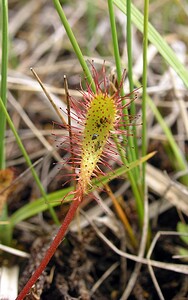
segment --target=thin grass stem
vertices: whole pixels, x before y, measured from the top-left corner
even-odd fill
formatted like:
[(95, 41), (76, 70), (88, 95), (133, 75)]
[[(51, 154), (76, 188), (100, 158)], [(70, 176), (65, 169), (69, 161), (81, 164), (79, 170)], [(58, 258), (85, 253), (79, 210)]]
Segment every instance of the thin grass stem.
[[(108, 0), (108, 5), (109, 13), (111, 28), (112, 40), (113, 44), (114, 54), (116, 66), (117, 76), (118, 80), (118, 84), (120, 84), (122, 75), (121, 64), (121, 62), (119, 50), (118, 40), (116, 27), (115, 18), (113, 6), (113, 2), (112, 0)], [(136, 153), (134, 150), (134, 141), (132, 137), (133, 136), (128, 136), (128, 138), (130, 149), (128, 152), (129, 161), (137, 160), (136, 159)], [(128, 122), (128, 111), (126, 106), (124, 109), (124, 111), (125, 117)], [(124, 95), (124, 91), (122, 87), (121, 93), (122, 97)]]
[(59, 0), (53, 0), (54, 6), (59, 16), (64, 27), (68, 36), (77, 57), (78, 58), (81, 65), (87, 78), (88, 82), (90, 82), (92, 88), (94, 92), (95, 90), (95, 86), (92, 77), (91, 73), (84, 58), (80, 48), (75, 37), (71, 28), (69, 24)]
[[(148, 24), (149, 4), (149, 0), (145, 0), (144, 3), (144, 16), (143, 43), (143, 67), (142, 84), (143, 88), (142, 103), (142, 154), (143, 156), (146, 155), (147, 149), (147, 127), (146, 112), (146, 108), (147, 88), (147, 59), (148, 39)], [(145, 186), (145, 181), (146, 165), (144, 162), (142, 165), (142, 179), (143, 189)]]
[[(134, 89), (133, 74), (132, 67), (133, 63), (132, 54), (132, 31), (131, 29), (132, 25), (131, 18), (131, 0), (127, 0), (127, 31), (127, 48), (128, 66), (128, 71), (129, 87), (130, 93), (132, 93)], [(137, 159), (138, 157), (138, 147), (137, 138), (136, 140), (137, 133), (136, 126), (133, 125), (134, 135), (133, 137), (134, 141), (134, 148), (136, 155)], [(132, 115), (136, 115), (136, 110), (135, 103), (136, 102), (132, 101), (130, 107), (131, 116)]]
[[(2, 32), (2, 42), (1, 49), (2, 47), (1, 68), (1, 78), (0, 95), (3, 102), (6, 108), (7, 102), (7, 78), (8, 58), (8, 4), (7, 0), (2, 0), (1, 11)], [(4, 169), (6, 164), (5, 149), (5, 138), (6, 122), (6, 118), (2, 110), (0, 110), (0, 169)]]
[(39, 77), (33, 68), (30, 68), (31, 71), (40, 85), (43, 91), (53, 107), (58, 116), (64, 125), (67, 126), (67, 122), (66, 121), (63, 117), (56, 105), (52, 99), (50, 95), (44, 85)]
[[(134, 177), (134, 173), (130, 170), (126, 173), (128, 173), (128, 177), (131, 184), (132, 189), (134, 194), (136, 203), (136, 207), (138, 215), (139, 223), (140, 227), (142, 227), (142, 224), (144, 216), (144, 212), (143, 201), (140, 193), (138, 187), (138, 185)], [(114, 142), (115, 142), (119, 153), (122, 161), (125, 166), (128, 165), (129, 165), (129, 163), (127, 159), (124, 154), (124, 152), (122, 148), (119, 144), (117, 137), (118, 136), (113, 135)]]
[[(132, 33), (131, 26), (132, 28), (131, 19), (131, 0), (127, 0), (127, 25), (126, 29), (127, 35), (127, 48), (128, 66), (128, 78), (129, 80), (130, 94), (134, 89), (133, 75), (132, 66), (133, 61), (132, 56)], [(133, 102), (135, 101), (131, 102), (131, 113), (134, 115), (136, 112), (135, 107), (135, 103)]]
[[(76, 171), (75, 162), (74, 152), (73, 145), (73, 138), (71, 124), (71, 114), (70, 101), (70, 97), (68, 89), (68, 84), (66, 76), (64, 76), (64, 82), (65, 96), (67, 104), (68, 123), (69, 138), (70, 146), (71, 157), (72, 165), (72, 172), (74, 175)], [(73, 180), (74, 191), (75, 189), (76, 191), (76, 180)]]
[[(119, 50), (117, 34), (113, 5), (113, 1), (112, 0), (108, 0), (108, 5), (111, 28), (112, 38), (113, 43), (116, 66), (118, 82), (120, 85), (121, 79), (121, 63)], [(143, 203), (141, 195), (140, 197), (140, 192), (137, 183), (139, 179), (139, 169), (135, 168), (133, 171), (128, 173), (128, 174), (136, 201), (137, 209), (139, 217), (140, 225), (142, 224), (143, 218)], [(136, 154), (134, 140), (132, 136), (128, 134), (128, 140), (129, 148), (127, 153), (129, 162), (134, 161), (137, 159)], [(128, 116), (128, 112), (127, 107), (126, 108), (125, 106), (124, 111), (125, 116), (127, 116)], [(125, 160), (121, 154), (122, 161), (125, 162)], [(122, 95), (124, 95), (124, 92), (122, 88)], [(126, 121), (128, 121), (128, 117), (126, 117)], [(128, 130), (129, 132), (129, 127)]]
[[(1, 16), (2, 38), (2, 44), (1, 69), (1, 75), (0, 96), (6, 108), (7, 104), (7, 80), (8, 58), (8, 1), (6, 0), (2, 0), (1, 7)], [(6, 122), (6, 118), (4, 115), (2, 110), (0, 108), (0, 169), (5, 169), (6, 167), (6, 155), (5, 142)], [(12, 238), (12, 230), (9, 225), (9, 224), (5, 225), (1, 225), (0, 230), (0, 238), (2, 243), (8, 245), (10, 245)], [(6, 203), (5, 203), (1, 212), (0, 220), (3, 222), (3, 221), (7, 222), (8, 220), (8, 208)]]
[(11, 119), (3, 102), (1, 98), (0, 99), (0, 107), (2, 110), (11, 129), (15, 137), (17, 143), (24, 157), (27, 164), (30, 168), (33, 176), (42, 195), (48, 206), (49, 211), (55, 223), (59, 225), (60, 224), (58, 220), (55, 212), (53, 208), (49, 203), (43, 186), (42, 185), (38, 176), (27, 153), (17, 132)]
[[(108, 0), (108, 7), (110, 20), (111, 30), (113, 44), (114, 54), (115, 61), (116, 65), (116, 69), (117, 73), (118, 84), (120, 84), (122, 75), (121, 64), (119, 49), (118, 42), (117, 32), (116, 28), (115, 17), (113, 8), (113, 4), (112, 0)], [(124, 94), (122, 88), (122, 95)]]

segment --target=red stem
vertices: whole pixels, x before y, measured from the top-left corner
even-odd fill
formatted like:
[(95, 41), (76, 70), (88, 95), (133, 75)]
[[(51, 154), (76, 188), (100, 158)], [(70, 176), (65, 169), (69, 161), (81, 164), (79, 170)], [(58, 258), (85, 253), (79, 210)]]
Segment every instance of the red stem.
[(60, 228), (57, 234), (51, 244), (40, 264), (39, 266), (33, 274), (20, 293), (16, 299), (17, 300), (23, 300), (29, 292), (30, 289), (35, 283), (49, 262), (63, 238), (64, 237), (69, 225), (71, 222), (80, 203), (80, 198), (75, 198), (77, 199), (74, 199), (67, 213), (63, 223)]

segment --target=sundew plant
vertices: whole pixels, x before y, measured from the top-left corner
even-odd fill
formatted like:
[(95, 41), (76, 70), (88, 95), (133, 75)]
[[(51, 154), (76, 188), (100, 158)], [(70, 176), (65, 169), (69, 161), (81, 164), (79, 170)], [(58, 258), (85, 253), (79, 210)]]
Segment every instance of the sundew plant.
[[(110, 92), (115, 88), (106, 73), (104, 64), (100, 73), (98, 73), (92, 63), (92, 74), (95, 87), (95, 91), (91, 90), (91, 85), (87, 83), (87, 91), (81, 90), (82, 96), (82, 100), (79, 104), (69, 97), (70, 107), (69, 118), (75, 120), (78, 126), (67, 125), (69, 136), (62, 143), (62, 147), (70, 153), (70, 158), (65, 162), (71, 165), (73, 171), (70, 175), (77, 181), (75, 191), (71, 192), (74, 196), (73, 201), (65, 218), (56, 236), (41, 263), (21, 292), (17, 298), (17, 300), (23, 299), (29, 291), (29, 290), (36, 281), (50, 260), (59, 244), (62, 240), (70, 223), (73, 218), (78, 207), (91, 187), (91, 178), (95, 176), (105, 175), (98, 164), (108, 166), (107, 158), (117, 160), (118, 151), (117, 146), (113, 141), (113, 136), (123, 135), (127, 136), (128, 132), (128, 128), (131, 124), (123, 121), (124, 119), (123, 107), (130, 105), (130, 95), (120, 96), (121, 89), (121, 85), (111, 94)], [(123, 99), (129, 99), (128, 103), (123, 105)], [(125, 120), (129, 120), (128, 115)], [(119, 143), (118, 148), (122, 146)], [(122, 76), (122, 83), (124, 78)], [(134, 97), (136, 98), (136, 93)]]

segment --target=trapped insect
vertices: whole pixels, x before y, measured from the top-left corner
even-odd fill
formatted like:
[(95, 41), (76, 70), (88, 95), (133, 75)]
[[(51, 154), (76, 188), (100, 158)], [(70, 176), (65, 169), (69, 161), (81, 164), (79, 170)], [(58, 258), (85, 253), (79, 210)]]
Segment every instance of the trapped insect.
[(94, 147), (96, 152), (98, 150), (102, 147), (101, 146), (100, 141), (97, 141)]
[(92, 140), (98, 139), (97, 138), (99, 135), (95, 133), (94, 135), (93, 133)]

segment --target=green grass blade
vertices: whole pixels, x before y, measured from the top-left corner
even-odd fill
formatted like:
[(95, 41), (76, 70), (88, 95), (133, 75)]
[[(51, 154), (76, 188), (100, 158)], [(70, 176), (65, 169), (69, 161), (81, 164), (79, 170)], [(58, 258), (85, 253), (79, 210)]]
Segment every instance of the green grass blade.
[[(188, 72), (184, 66), (179, 60), (174, 52), (153, 26), (149, 23), (148, 24), (148, 40), (154, 45), (155, 45), (159, 52), (169, 65), (171, 66), (184, 82), (184, 83), (188, 88)], [(132, 21), (141, 32), (143, 33), (143, 28), (144, 18), (141, 12), (132, 4), (131, 7), (132, 17)], [(119, 0), (113, 0), (115, 5), (124, 13), (127, 14), (127, 10), (126, 8), (125, 1)]]
[[(119, 47), (117, 33), (115, 19), (114, 11), (113, 6), (113, 2), (112, 0), (108, 0), (108, 5), (110, 20), (111, 28), (112, 40), (113, 44), (114, 54), (116, 65), (116, 67), (118, 82), (120, 84), (122, 78), (121, 61), (119, 50)], [(135, 147), (134, 140), (132, 136), (128, 136), (129, 145), (130, 147), (130, 151), (128, 151), (128, 154), (129, 162), (137, 159), (136, 154), (136, 152), (134, 148)], [(128, 111), (126, 107), (124, 109), (125, 118), (125, 122), (126, 120), (129, 124)], [(134, 172), (137, 176), (137, 178), (139, 177), (138, 173)], [(122, 97), (124, 94), (124, 92), (122, 88)]]
[(75, 37), (71, 28), (68, 22), (62, 7), (59, 1), (60, 0), (53, 0), (54, 6), (57, 12), (64, 27), (71, 43), (74, 50), (84, 71), (84, 72), (87, 77), (88, 82), (90, 82), (92, 87), (93, 91), (95, 91), (95, 86), (92, 77), (91, 73), (84, 58), (80, 48)]
[[(126, 2), (127, 8), (127, 31), (126, 29), (127, 35), (127, 49), (128, 67), (128, 71), (129, 89), (130, 93), (133, 92), (134, 88), (133, 75), (132, 67), (133, 63), (132, 52), (132, 31), (131, 26), (132, 28), (131, 11), (131, 0), (127, 0)], [(138, 152), (137, 132), (137, 130), (136, 126), (133, 125), (134, 136), (133, 137), (134, 150), (137, 158), (139, 157)], [(130, 106), (130, 112), (132, 116), (136, 115), (136, 109), (135, 102), (133, 101)], [(139, 173), (138, 172), (137, 177), (139, 177)], [(134, 93), (133, 96), (134, 98)]]
[[(2, 45), (1, 70), (1, 78), (0, 95), (3, 102), (6, 108), (7, 102), (7, 78), (8, 58), (8, 5), (7, 0), (2, 0), (1, 11), (1, 18), (2, 38)], [(5, 138), (6, 122), (6, 118), (1, 108), (0, 113), (0, 169), (4, 169), (6, 164), (5, 149)]]
[(92, 183), (95, 186), (100, 187), (105, 184), (114, 179), (127, 173), (139, 165), (144, 163), (144, 162), (148, 160), (153, 156), (154, 156), (156, 152), (151, 152), (145, 156), (140, 158), (133, 162), (132, 162), (126, 166), (123, 166), (113, 171), (108, 173), (107, 175), (99, 177), (99, 178), (93, 180)]
[[(1, 5), (1, 18), (2, 38), (2, 42), (1, 71), (1, 77), (0, 92), (0, 96), (6, 108), (7, 104), (7, 79), (8, 57), (8, 1), (6, 0), (2, 0)], [(6, 118), (4, 115), (2, 110), (0, 108), (0, 169), (5, 169), (6, 167), (6, 161), (5, 140), (6, 122)], [(1, 224), (0, 229), (0, 237), (1, 243), (8, 245), (12, 244), (11, 243), (12, 237), (12, 230), (9, 225), (9, 223), (8, 223), (4, 225)], [(4, 204), (4, 206), (1, 212), (0, 220), (3, 221), (8, 221), (8, 211), (7, 204)]]
[[(149, 4), (149, 0), (145, 0), (144, 3), (144, 23), (143, 46), (143, 65), (142, 84), (143, 88), (142, 103), (142, 156), (146, 155), (147, 151), (147, 125), (146, 112), (147, 88), (147, 59), (148, 39), (148, 24)], [(145, 181), (146, 165), (144, 162), (142, 165), (142, 180), (143, 188), (145, 191)]]
[[(113, 2), (112, 0), (108, 0), (108, 7), (110, 20), (111, 28), (112, 40), (113, 44), (114, 54), (115, 59), (116, 67), (118, 82), (120, 84), (122, 76), (121, 61), (119, 50), (119, 47), (117, 33), (115, 20), (115, 16), (113, 6)], [(129, 161), (136, 160), (136, 154), (134, 150), (132, 150), (134, 147), (134, 142), (131, 135), (128, 138), (130, 147), (130, 151), (128, 151)], [(128, 115), (128, 111), (126, 107), (124, 109), (124, 114), (126, 115), (126, 119), (125, 121), (129, 122)], [(122, 92), (121, 93), (123, 97), (124, 93), (123, 89), (122, 88)]]
[(181, 222), (178, 222), (177, 227), (177, 231), (180, 233), (182, 233), (182, 236), (180, 236), (181, 240), (188, 246), (188, 236), (187, 236), (183, 234), (188, 234), (188, 224), (185, 224)]
[[(133, 63), (132, 52), (132, 32), (131, 25), (132, 27), (131, 12), (131, 0), (127, 0), (126, 2), (127, 8), (127, 26), (126, 30), (127, 34), (127, 48), (128, 66), (128, 75), (130, 90), (130, 94), (134, 89), (133, 74), (132, 67)], [(135, 115), (136, 111), (135, 107), (135, 103), (133, 101), (131, 104), (131, 114), (134, 115)]]
[[(19, 209), (14, 213), (12, 215), (10, 218), (10, 223), (11, 221), (12, 226), (14, 226), (20, 222), (37, 214), (45, 211), (48, 209), (48, 205), (45, 202), (43, 197), (38, 199), (33, 202), (27, 204), (23, 207)], [(97, 188), (103, 187), (103, 185), (107, 183), (116, 178), (125, 174), (129, 171), (141, 164), (145, 161), (151, 158), (155, 153), (156, 152), (153, 152), (136, 161), (131, 163), (127, 166), (123, 166), (119, 168), (118, 169), (108, 173), (106, 176), (102, 176), (96, 179), (92, 180), (92, 185), (93, 187), (88, 191), (91, 192), (93, 191)], [(69, 194), (72, 190), (73, 192), (73, 187), (69, 187), (52, 193), (46, 196), (47, 199), (50, 206), (53, 207), (57, 206), (62, 204), (62, 198), (63, 200), (63, 204), (68, 202), (72, 200), (73, 199), (73, 195)]]
[[(113, 6), (113, 2), (112, 0), (108, 0), (108, 7), (110, 19), (111, 29), (112, 38), (114, 53), (116, 65), (117, 75), (118, 81), (120, 84), (122, 74), (121, 73), (121, 60), (119, 52), (119, 47), (117, 33), (115, 20), (115, 16)], [(138, 186), (139, 175), (139, 171), (138, 167), (133, 170), (129, 172), (128, 172), (130, 183), (131, 181), (131, 185), (135, 198), (136, 204), (139, 220), (140, 225), (142, 224), (143, 218), (143, 203)], [(135, 148), (137, 149), (137, 140), (133, 136), (128, 134), (128, 149), (127, 154), (129, 163), (133, 161), (136, 161), (137, 157), (137, 152)], [(124, 109), (124, 116), (125, 114), (124, 120), (125, 124), (129, 122), (128, 111), (126, 106)], [(121, 155), (123, 161), (126, 166), (127, 160), (126, 162), (123, 156)], [(122, 92), (121, 93), (123, 97), (124, 93), (123, 89), (122, 88)], [(129, 133), (130, 129), (131, 128), (126, 128)], [(123, 135), (123, 137), (125, 143), (125, 138)], [(114, 139), (116, 139), (115, 136)]]
[(0, 107), (2, 110), (12, 131), (15, 137), (17, 143), (24, 157), (27, 164), (31, 169), (32, 174), (42, 195), (48, 206), (48, 208), (53, 219), (56, 224), (59, 224), (59, 222), (56, 215), (54, 210), (53, 209), (48, 203), (47, 197), (44, 189), (36, 172), (28, 155), (24, 147), (18, 134), (10, 117), (3, 102), (1, 98), (0, 99)]
[[(12, 214), (10, 218), (11, 225), (14, 226), (20, 222), (29, 218), (36, 215), (37, 214), (45, 211), (48, 210), (48, 205), (45, 201), (44, 197), (42, 197), (38, 199), (25, 205)], [(72, 189), (73, 191), (73, 186), (72, 188), (68, 188), (57, 191), (46, 195), (46, 198), (48, 202), (51, 207), (55, 207), (61, 205), (63, 197), (64, 198)], [(71, 196), (66, 198), (63, 202), (63, 204), (70, 201), (71, 200), (73, 196)]]
[(108, 0), (108, 7), (110, 20), (111, 28), (112, 40), (113, 44), (114, 54), (115, 59), (116, 67), (118, 82), (120, 85), (122, 74), (121, 63), (119, 51), (119, 47), (118, 42), (117, 33), (115, 21), (115, 18), (113, 6), (113, 2), (112, 0)]

